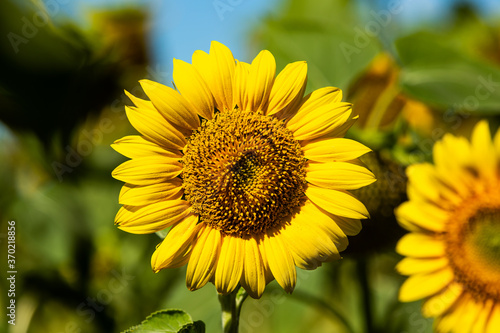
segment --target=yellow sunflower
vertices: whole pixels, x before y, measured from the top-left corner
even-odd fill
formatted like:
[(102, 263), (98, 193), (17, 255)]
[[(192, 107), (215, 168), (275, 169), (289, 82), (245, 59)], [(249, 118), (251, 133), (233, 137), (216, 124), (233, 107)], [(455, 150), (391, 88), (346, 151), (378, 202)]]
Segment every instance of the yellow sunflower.
[(370, 150), (358, 142), (342, 138), (356, 118), (352, 113), (351, 104), (342, 102), (342, 94), (338, 88), (326, 87), (303, 97), (307, 79), (307, 65), (303, 61), (289, 64), (275, 77), (276, 61), (269, 51), (261, 51), (251, 64), (235, 60), (230, 50), (219, 42), (212, 42), (209, 54), (197, 50), (193, 55), (192, 64), (175, 59), (173, 75), (176, 90), (148, 80), (139, 81), (150, 102), (128, 94), (135, 106), (126, 108), (128, 119), (141, 135), (124, 137), (114, 143), (113, 148), (130, 159), (113, 170), (113, 177), (125, 183), (118, 199), (123, 206), (114, 220), (120, 229), (133, 233), (152, 233), (172, 227), (152, 256), (153, 271), (187, 265), (186, 282), (189, 290), (196, 290), (211, 281), (221, 295), (229, 293), (240, 283), (254, 299), (261, 296), (267, 283), (274, 279), (289, 293), (296, 284), (296, 267), (313, 270), (323, 262), (340, 258), (339, 252), (345, 249), (348, 243), (346, 235), (356, 235), (361, 229), (360, 219), (369, 216), (364, 205), (346, 191), (368, 185), (374, 181), (374, 176), (356, 158)]
[(426, 163), (408, 167), (409, 182), (408, 191), (409, 200), (397, 208), (396, 214), (401, 225), (412, 232), (402, 237), (397, 246), (397, 252), (406, 257), (396, 267), (403, 275), (411, 275), (400, 288), (400, 301), (410, 301), (425, 299), (421, 310), (426, 317), (436, 317), (435, 328), (437, 332), (500, 332), (500, 131), (491, 139), (488, 123), (484, 120), (476, 125), (473, 131), (471, 141), (448, 134), (435, 144), (433, 152), (434, 165)]

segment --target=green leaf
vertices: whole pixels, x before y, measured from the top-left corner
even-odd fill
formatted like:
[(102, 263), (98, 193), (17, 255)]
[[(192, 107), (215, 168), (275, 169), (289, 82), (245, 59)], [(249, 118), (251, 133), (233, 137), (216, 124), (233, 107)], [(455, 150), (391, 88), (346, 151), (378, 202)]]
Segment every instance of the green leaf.
[(172, 332), (179, 333), (177, 332), (188, 333), (201, 333), (205, 332), (205, 325), (202, 321), (193, 322), (189, 314), (188, 314), (182, 310), (172, 309), (167, 310), (162, 310), (154, 313), (148, 317), (139, 325), (132, 327), (122, 333), (168, 333)]
[(400, 78), (400, 83), (404, 91), (418, 99), (442, 109), (451, 108), (465, 113), (488, 114), (500, 114), (500, 68), (494, 65), (468, 55), (453, 43), (447, 43), (447, 37), (428, 32), (420, 32), (396, 41), (396, 45), (403, 67)]
[(181, 333), (205, 333), (205, 324), (201, 321), (195, 321), (194, 323), (183, 326), (178, 332)]
[(167, 237), (168, 232), (170, 229), (169, 227), (168, 229), (164, 229), (157, 232), (156, 231), (156, 235), (162, 239), (165, 239), (166, 235)]
[(283, 68), (288, 63), (305, 60), (308, 65), (308, 91), (326, 86), (335, 86), (346, 90), (351, 82), (370, 62), (379, 51), (379, 42), (377, 38), (367, 33), (365, 29), (365, 24), (359, 20), (354, 3), (347, 1), (318, 0), (312, 4), (299, 0), (292, 0), (284, 3), (285, 7), (276, 15), (267, 19), (256, 33), (256, 38), (262, 46), (272, 52), (276, 59), (279, 68)]

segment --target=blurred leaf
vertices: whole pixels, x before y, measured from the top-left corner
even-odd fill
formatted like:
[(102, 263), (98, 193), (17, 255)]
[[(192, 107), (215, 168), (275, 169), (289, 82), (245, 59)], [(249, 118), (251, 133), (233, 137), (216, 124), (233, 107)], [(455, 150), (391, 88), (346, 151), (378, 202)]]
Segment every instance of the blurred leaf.
[[(73, 130), (87, 118), (96, 116), (106, 106), (110, 106), (126, 80), (135, 81), (135, 77), (143, 74), (143, 67), (147, 58), (136, 54), (141, 52), (138, 41), (144, 34), (140, 22), (128, 29), (136, 31), (135, 45), (122, 45), (113, 49), (134, 50), (134, 56), (141, 59), (137, 61), (128, 59), (130, 52), (110, 52), (111, 47), (105, 43), (110, 39), (110, 34), (105, 31), (98, 35), (93, 35), (72, 24), (55, 24), (52, 20), (53, 15), (43, 6), (43, 2), (26, 0), (8, 0), (0, 2), (0, 34), (6, 37), (0, 40), (0, 120), (17, 132), (34, 132), (47, 148), (57, 136), (61, 141), (61, 150), (69, 141)], [(114, 33), (114, 41), (131, 40)], [(37, 23), (37, 18), (47, 20), (42, 24)]]
[(190, 315), (181, 310), (170, 309), (172, 310), (164, 310), (156, 312), (151, 315), (139, 325), (133, 327), (123, 332), (124, 333), (145, 333), (166, 332), (201, 333), (205, 332), (204, 325), (201, 321), (193, 322)]
[(470, 56), (495, 63), (500, 63), (500, 27), (498, 22), (492, 21), (491, 23), (484, 20), (477, 11), (472, 3), (461, 2), (454, 5), (453, 19), (453, 25), (450, 32), (446, 37), (447, 43), (452, 43), (460, 48), (461, 52)]
[(420, 32), (400, 39), (395, 43), (403, 66), (400, 78), (400, 83), (405, 91), (416, 98), (441, 108), (453, 108), (464, 112), (490, 114), (500, 113), (500, 68), (468, 56), (457, 47), (446, 42), (446, 37), (428, 32)]
[(258, 41), (271, 51), (275, 57), (279, 66), (283, 67), (288, 63), (303, 60), (308, 62), (308, 78), (309, 90), (331, 85), (346, 89), (351, 80), (368, 65), (371, 60), (379, 51), (378, 40), (366, 33), (363, 22), (359, 21), (354, 2), (345, 1), (335, 1), (327, 0), (315, 1), (314, 4), (298, 0), (287, 1), (287, 6), (278, 16), (269, 18), (257, 34)]

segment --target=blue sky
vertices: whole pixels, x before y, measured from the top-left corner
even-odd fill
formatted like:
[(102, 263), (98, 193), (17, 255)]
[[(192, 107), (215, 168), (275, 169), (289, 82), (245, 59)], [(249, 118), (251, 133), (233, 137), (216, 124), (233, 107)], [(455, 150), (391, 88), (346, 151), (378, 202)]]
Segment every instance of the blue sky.
[[(62, 16), (67, 15), (84, 25), (86, 21), (85, 15), (95, 9), (132, 5), (145, 5), (151, 13), (150, 35), (153, 69), (157, 68), (163, 73), (167, 73), (161, 80), (168, 84), (171, 80), (172, 64), (172, 58), (182, 59), (190, 62), (192, 53), (198, 49), (208, 51), (211, 40), (217, 40), (228, 46), (233, 52), (236, 58), (249, 62), (254, 56), (248, 54), (248, 37), (253, 28), (265, 17), (278, 10), (283, 0), (106, 0), (70, 0), (65, 4), (61, 4)], [(401, 24), (410, 26), (421, 21), (426, 22), (440, 20), (453, 3), (459, 2), (459, 0), (400, 0), (405, 9), (399, 16)], [(474, 2), (484, 14), (495, 15), (500, 15), (500, 0), (475, 0)], [(387, 0), (358, 0), (358, 2), (376, 4), (382, 9), (387, 7)]]
[[(153, 4), (155, 8), (153, 19), (152, 42), (154, 63), (171, 66), (172, 57), (190, 62), (192, 53), (199, 48), (208, 52), (211, 40), (216, 40), (226, 45), (232, 50), (235, 57), (244, 60), (249, 60), (246, 48), (248, 41), (247, 37), (253, 27), (257, 25), (265, 15), (277, 7), (279, 0), (224, 0), (220, 1), (166, 1)], [(167, 65), (164, 60), (169, 61)]]
[(149, 10), (151, 15), (150, 32), (150, 43), (152, 54), (153, 70), (160, 70), (168, 73), (168, 78), (163, 80), (165, 84), (171, 82), (172, 64), (172, 59), (175, 58), (191, 62), (191, 57), (194, 51), (199, 49), (209, 51), (211, 40), (216, 40), (226, 45), (232, 50), (235, 57), (247, 61), (252, 59), (247, 56), (248, 33), (269, 13), (277, 8), (281, 0), (188, 0), (184, 1), (178, 0), (73, 0), (61, 6), (63, 15), (67, 15), (84, 25), (87, 23), (85, 16), (94, 9), (122, 7), (128, 5), (144, 4)]

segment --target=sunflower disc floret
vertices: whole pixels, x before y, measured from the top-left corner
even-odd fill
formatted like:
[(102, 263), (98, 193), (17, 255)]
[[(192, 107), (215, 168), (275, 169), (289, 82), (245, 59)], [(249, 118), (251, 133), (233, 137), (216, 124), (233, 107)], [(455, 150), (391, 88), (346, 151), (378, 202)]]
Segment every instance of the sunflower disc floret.
[(280, 224), (283, 219), (291, 215), (293, 210), (305, 200), (305, 159), (300, 145), (281, 120), (254, 112), (233, 110), (223, 113), (218, 113), (212, 120), (206, 121), (191, 136), (184, 150), (185, 154), (182, 160), (184, 165), (183, 176), (186, 199), (192, 204), (192, 212), (200, 215), (200, 221), (228, 235), (235, 235), (240, 237), (257, 236)]

